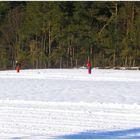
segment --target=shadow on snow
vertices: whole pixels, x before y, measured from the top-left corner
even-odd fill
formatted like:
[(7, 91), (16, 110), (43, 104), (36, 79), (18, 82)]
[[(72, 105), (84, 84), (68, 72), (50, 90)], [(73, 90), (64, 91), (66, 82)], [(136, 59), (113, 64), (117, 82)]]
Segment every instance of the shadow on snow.
[[(109, 131), (88, 131), (82, 132), (75, 134), (66, 135), (58, 136), (51, 138), (52, 139), (140, 139), (140, 128), (136, 128), (132, 129), (123, 130)], [(9, 138), (13, 140), (20, 139), (30, 139), (41, 138), (45, 139), (46, 137), (48, 140), (48, 136), (46, 131), (46, 135), (42, 134), (44, 135), (37, 135), (37, 134), (26, 136), (14, 137)]]
[(90, 131), (82, 132), (75, 134), (66, 135), (55, 137), (57, 139), (120, 139), (118, 138), (123, 139), (140, 139), (140, 128), (136, 128), (132, 129), (124, 130), (108, 131)]

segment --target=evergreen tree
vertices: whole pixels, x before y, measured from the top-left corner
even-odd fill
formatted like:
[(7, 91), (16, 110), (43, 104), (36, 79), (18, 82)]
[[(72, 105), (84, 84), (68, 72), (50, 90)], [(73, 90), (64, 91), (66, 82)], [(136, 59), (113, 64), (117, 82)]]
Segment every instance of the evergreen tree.
[(121, 2), (117, 1), (108, 2), (106, 1), (102, 2), (92, 1), (44, 1), (12, 2), (8, 2), (0, 1), (0, 6), (0, 69), (14, 68), (15, 59), (21, 61), (23, 68), (50, 68), (54, 67), (67, 68), (79, 67), (85, 65), (89, 59), (93, 66), (103, 67), (108, 66), (112, 67), (123, 66), (129, 67), (136, 66), (140, 66), (140, 27), (139, 29), (140, 21), (140, 2), (136, 1)]

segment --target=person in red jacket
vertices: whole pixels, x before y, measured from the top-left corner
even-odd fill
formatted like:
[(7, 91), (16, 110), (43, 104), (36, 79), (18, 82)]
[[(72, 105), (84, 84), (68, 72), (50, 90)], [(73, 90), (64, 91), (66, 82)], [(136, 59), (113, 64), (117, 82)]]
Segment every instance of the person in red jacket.
[(16, 69), (17, 73), (19, 73), (21, 69), (21, 63), (17, 61), (16, 62)]
[(87, 64), (88, 70), (88, 74), (91, 74), (91, 64), (89, 60)]

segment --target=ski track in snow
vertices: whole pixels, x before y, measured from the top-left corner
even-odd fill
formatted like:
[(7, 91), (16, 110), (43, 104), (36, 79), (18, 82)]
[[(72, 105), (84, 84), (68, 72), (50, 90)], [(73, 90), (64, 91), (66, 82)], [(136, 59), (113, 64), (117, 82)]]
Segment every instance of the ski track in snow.
[(106, 71), (94, 70), (92, 75), (88, 75), (86, 70), (26, 70), (16, 74), (15, 71), (4, 71), (0, 72), (0, 139), (46, 139), (50, 138), (54, 139), (69, 138), (81, 138), (97, 139), (103, 138), (107, 139), (114, 138), (140, 138), (140, 105), (139, 88), (140, 76), (139, 71), (115, 71), (111, 70)]
[[(37, 138), (63, 138), (63, 136), (68, 135), (77, 134), (81, 132), (97, 131), (116, 130), (123, 129), (128, 128), (126, 129), (133, 128), (138, 128), (140, 125), (140, 105), (134, 105), (132, 106), (128, 105), (122, 106), (124, 105), (103, 104), (93, 103), (95, 104), (87, 103), (65, 103), (57, 102), (59, 103), (51, 102), (47, 102), (13, 101), (0, 101), (0, 138), (7, 138), (11, 139), (15, 137), (32, 139)], [(124, 135), (120, 136), (115, 138), (123, 138)], [(128, 133), (124, 138), (129, 138)], [(87, 135), (86, 137), (88, 138), (92, 137)], [(140, 137), (140, 132), (139, 135)]]

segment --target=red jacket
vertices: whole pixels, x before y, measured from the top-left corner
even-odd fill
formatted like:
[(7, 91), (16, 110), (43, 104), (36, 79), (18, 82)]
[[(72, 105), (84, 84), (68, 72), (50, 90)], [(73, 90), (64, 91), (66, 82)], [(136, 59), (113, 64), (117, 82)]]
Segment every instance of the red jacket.
[(91, 63), (88, 62), (87, 65), (88, 69), (89, 68), (91, 67)]

